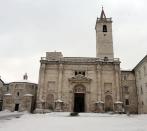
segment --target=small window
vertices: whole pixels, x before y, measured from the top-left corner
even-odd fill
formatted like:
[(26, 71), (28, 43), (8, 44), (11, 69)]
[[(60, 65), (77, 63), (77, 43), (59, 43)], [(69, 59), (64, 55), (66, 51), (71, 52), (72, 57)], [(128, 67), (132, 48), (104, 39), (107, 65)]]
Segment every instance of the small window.
[(75, 76), (78, 74), (76, 70), (75, 72)]
[(103, 32), (107, 32), (107, 26), (105, 25), (103, 25)]
[(7, 93), (9, 90), (9, 86), (7, 86)]
[(20, 95), (18, 91), (17, 94), (18, 97)]
[(124, 80), (127, 80), (127, 75), (124, 75)]
[(82, 75), (85, 76), (85, 72), (82, 72)]
[(141, 94), (143, 94), (143, 90), (141, 85)]
[(129, 100), (127, 98), (125, 101), (125, 105), (129, 105)]

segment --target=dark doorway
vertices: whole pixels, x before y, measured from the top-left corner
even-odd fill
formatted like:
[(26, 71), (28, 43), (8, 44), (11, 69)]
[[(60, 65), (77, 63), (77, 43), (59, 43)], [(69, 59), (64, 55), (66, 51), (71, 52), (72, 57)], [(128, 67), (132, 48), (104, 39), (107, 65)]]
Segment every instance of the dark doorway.
[(15, 111), (19, 111), (19, 104), (15, 104)]
[(85, 94), (83, 93), (75, 93), (74, 96), (74, 112), (85, 112)]
[(0, 111), (2, 111), (2, 101), (0, 99)]

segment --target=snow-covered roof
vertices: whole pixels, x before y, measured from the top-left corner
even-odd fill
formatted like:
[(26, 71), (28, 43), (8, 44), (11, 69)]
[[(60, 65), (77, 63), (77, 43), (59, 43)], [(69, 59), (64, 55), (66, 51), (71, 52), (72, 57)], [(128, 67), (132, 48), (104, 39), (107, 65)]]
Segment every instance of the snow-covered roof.
[(63, 103), (63, 101), (59, 99), (54, 102), (59, 102)]
[(26, 94), (23, 96), (34, 96), (31, 94)]
[(17, 80), (19, 81), (14, 81), (9, 83), (28, 83), (37, 84), (33, 82), (28, 80)]
[(98, 101), (95, 103), (105, 103), (102, 101)]
[(10, 93), (8, 93), (3, 95), (7, 96), (11, 96), (13, 94)]
[(124, 102), (118, 101), (114, 102), (117, 104), (122, 104)]

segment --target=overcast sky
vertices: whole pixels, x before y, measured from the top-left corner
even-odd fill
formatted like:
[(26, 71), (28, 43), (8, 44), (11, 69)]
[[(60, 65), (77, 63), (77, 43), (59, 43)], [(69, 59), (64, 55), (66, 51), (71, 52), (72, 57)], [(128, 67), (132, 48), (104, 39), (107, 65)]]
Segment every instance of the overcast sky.
[(112, 17), (113, 21), (113, 37), (114, 53), (116, 58), (120, 58), (121, 62), (121, 69), (131, 69), (146, 55), (147, 51), (147, 10), (146, 6), (147, 4), (147, 0), (0, 0), (0, 75), (4, 81), (10, 82), (12, 81), (21, 80), (24, 73), (27, 72), (30, 80), (38, 83), (38, 77), (40, 62), (39, 64), (40, 57), (45, 56), (45, 52), (54, 51), (62, 51), (63, 55), (67, 57), (69, 56), (94, 57), (96, 56), (96, 48), (95, 28), (96, 18), (100, 16), (101, 8), (103, 4), (107, 18), (108, 17)]

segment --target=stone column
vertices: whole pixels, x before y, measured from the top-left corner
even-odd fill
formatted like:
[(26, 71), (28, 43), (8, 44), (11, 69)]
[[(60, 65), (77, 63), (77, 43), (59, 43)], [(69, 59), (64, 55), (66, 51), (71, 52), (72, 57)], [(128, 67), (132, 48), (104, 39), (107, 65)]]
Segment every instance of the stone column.
[(58, 99), (60, 99), (61, 101), (62, 97), (62, 85), (63, 81), (62, 83), (63, 79), (62, 76), (63, 78), (63, 64), (61, 64), (59, 65), (59, 69), (58, 82)]
[(101, 67), (98, 63), (97, 68), (97, 91), (98, 97), (98, 101), (101, 101), (102, 99), (102, 88), (101, 85), (102, 87), (101, 80), (102, 82), (101, 76), (101, 72), (102, 74), (101, 69)]
[(120, 65), (115, 65), (115, 79), (116, 83), (115, 81), (116, 86), (115, 84), (116, 88), (116, 101), (120, 101), (120, 72), (119, 74), (120, 71), (118, 66)]
[(122, 112), (122, 106), (123, 102), (120, 101), (120, 70), (119, 65), (115, 65), (115, 74), (116, 88), (116, 102), (114, 104), (114, 108), (115, 112)]
[(42, 106), (45, 101), (45, 97), (46, 91), (44, 88), (45, 88), (44, 85), (45, 74), (46, 64), (45, 63), (41, 63), (40, 67), (39, 76), (38, 93), (37, 91), (37, 108), (43, 109), (45, 107)]
[(104, 102), (101, 100), (103, 99), (102, 96), (102, 74), (101, 67), (98, 63), (97, 68), (97, 88), (98, 100), (95, 104), (95, 112), (104, 112)]

